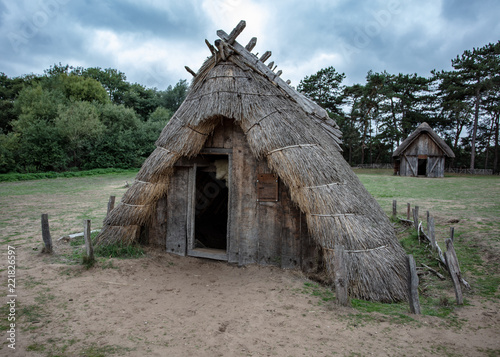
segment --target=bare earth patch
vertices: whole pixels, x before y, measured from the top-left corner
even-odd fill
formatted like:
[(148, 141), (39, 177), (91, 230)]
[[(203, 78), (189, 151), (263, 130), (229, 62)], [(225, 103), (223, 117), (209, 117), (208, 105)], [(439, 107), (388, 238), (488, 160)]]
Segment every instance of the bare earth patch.
[[(101, 259), (95, 267), (87, 270), (82, 265), (69, 264), (67, 257), (72, 248), (68, 242), (56, 242), (54, 256), (41, 255), (40, 213), (49, 213), (53, 239), (81, 229), (81, 219), (91, 216), (97, 227), (104, 217), (109, 192), (116, 193), (118, 201), (123, 192), (124, 177), (104, 183), (96, 179), (82, 182), (89, 190), (82, 194), (69, 191), (57, 197), (33, 194), (24, 196), (22, 204), (15, 196), (2, 197), (2, 249), (0, 265), (3, 296), (7, 295), (6, 244), (17, 246), (17, 330), (15, 351), (8, 348), (5, 332), (0, 347), (0, 356), (429, 356), (494, 356), (500, 353), (500, 319), (498, 299), (489, 300), (470, 293), (466, 296), (470, 304), (458, 309), (447, 318), (407, 315), (400, 319), (377, 313), (362, 313), (356, 309), (339, 307), (312, 294), (304, 286), (311, 283), (298, 271), (256, 266), (241, 267), (203, 259), (178, 257), (150, 247), (143, 258), (136, 259)], [(455, 217), (441, 214), (439, 220), (444, 222)]]

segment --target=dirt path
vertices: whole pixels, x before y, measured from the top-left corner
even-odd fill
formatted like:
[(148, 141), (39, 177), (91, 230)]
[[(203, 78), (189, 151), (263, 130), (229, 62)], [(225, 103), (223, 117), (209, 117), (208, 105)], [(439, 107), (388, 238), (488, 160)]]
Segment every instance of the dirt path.
[[(48, 258), (35, 251), (23, 251), (18, 258), (20, 286), (18, 308), (27, 310), (18, 325), (17, 349), (15, 354), (3, 344), (0, 354), (7, 356), (167, 356), (417, 356), (430, 355), (453, 356), (491, 356), (500, 351), (500, 318), (497, 304), (472, 299), (472, 306), (463, 307), (451, 322), (435, 317), (419, 317), (398, 321), (380, 313), (362, 314), (356, 310), (338, 307), (304, 291), (306, 279), (298, 271), (284, 271), (276, 268), (252, 266), (241, 268), (223, 263), (193, 258), (182, 258), (149, 249), (145, 258), (124, 260), (112, 259), (106, 263), (108, 268), (97, 267), (87, 270), (80, 266), (57, 263), (58, 258)], [(56, 248), (61, 252), (68, 248), (62, 244)]]

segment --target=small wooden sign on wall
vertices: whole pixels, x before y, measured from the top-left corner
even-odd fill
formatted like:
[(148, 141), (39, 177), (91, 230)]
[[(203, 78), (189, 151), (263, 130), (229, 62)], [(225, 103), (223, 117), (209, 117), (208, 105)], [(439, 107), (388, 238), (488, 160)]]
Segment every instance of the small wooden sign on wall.
[(257, 202), (277, 202), (279, 198), (278, 183), (278, 179), (277, 175), (273, 174), (257, 174)]

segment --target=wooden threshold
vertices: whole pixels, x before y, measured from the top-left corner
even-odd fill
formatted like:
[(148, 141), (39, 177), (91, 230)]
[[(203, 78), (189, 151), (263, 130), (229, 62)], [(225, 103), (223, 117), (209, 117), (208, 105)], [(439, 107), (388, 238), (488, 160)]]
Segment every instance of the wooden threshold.
[(188, 252), (188, 256), (204, 258), (226, 261), (228, 260), (228, 256), (227, 251), (222, 249), (204, 248), (196, 248), (194, 249), (189, 249)]

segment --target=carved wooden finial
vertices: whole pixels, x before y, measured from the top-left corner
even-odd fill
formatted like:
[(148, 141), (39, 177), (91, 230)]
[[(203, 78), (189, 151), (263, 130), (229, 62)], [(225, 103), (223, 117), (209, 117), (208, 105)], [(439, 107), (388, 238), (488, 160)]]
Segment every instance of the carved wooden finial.
[(286, 84), (290, 85), (291, 84), (291, 80), (287, 80), (286, 83)]
[(191, 69), (187, 66), (185, 66), (185, 69), (194, 77), (196, 77), (196, 73)]
[(272, 71), (272, 69), (274, 65), (274, 61), (272, 61), (268, 64), (268, 69), (269, 67)]
[(260, 61), (264, 63), (265, 61), (271, 57), (272, 53), (271, 51), (267, 51), (261, 56)]
[(245, 47), (245, 49), (249, 51), (249, 52), (252, 51), (255, 46), (257, 42), (257, 38), (255, 37), (253, 37)]
[(276, 75), (279, 77), (280, 75), (281, 77), (282, 71), (282, 70), (279, 70)]

